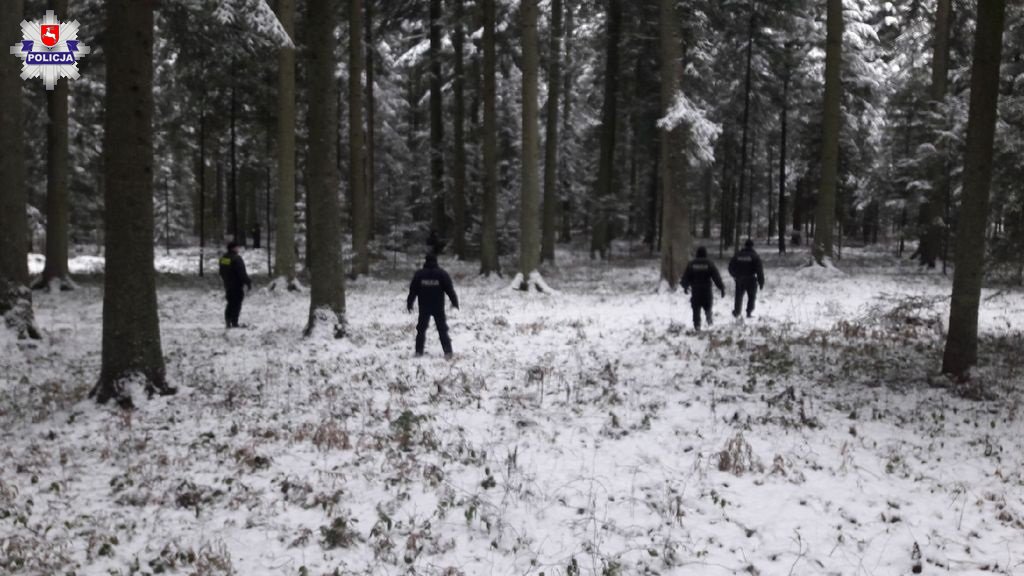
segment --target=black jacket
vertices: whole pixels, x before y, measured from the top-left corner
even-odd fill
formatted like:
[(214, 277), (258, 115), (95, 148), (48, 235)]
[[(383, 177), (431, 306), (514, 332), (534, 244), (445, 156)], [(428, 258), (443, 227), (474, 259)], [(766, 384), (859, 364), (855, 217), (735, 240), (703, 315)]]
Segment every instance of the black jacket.
[(711, 294), (712, 282), (720, 291), (724, 291), (724, 285), (716, 265), (709, 259), (699, 257), (689, 262), (680, 282), (681, 286), (686, 290), (693, 289), (695, 295)]
[(243, 286), (247, 286), (251, 288), (251, 281), (247, 273), (245, 265), (241, 256), (233, 252), (226, 252), (221, 257), (219, 261), (219, 273), (223, 281), (224, 287), (227, 292), (239, 293), (243, 291)]
[(420, 312), (424, 314), (442, 313), (445, 307), (444, 298), (446, 294), (455, 308), (459, 308), (458, 298), (454, 290), (452, 281), (448, 273), (437, 265), (426, 265), (416, 272), (411, 282), (406, 306), (411, 310), (414, 302), (418, 299)]
[(756, 278), (758, 285), (763, 287), (764, 283), (764, 277), (762, 261), (757, 253), (751, 248), (743, 248), (734, 255), (729, 264), (728, 270), (731, 276), (739, 282), (746, 281)]

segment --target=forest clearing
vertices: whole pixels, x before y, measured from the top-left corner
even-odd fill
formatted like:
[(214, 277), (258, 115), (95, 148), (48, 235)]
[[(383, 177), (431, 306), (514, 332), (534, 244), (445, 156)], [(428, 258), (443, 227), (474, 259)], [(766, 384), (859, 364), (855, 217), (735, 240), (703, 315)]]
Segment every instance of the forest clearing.
[[(717, 323), (699, 334), (688, 327), (689, 306), (681, 293), (658, 294), (656, 260), (636, 258), (593, 265), (584, 254), (559, 250), (561, 266), (549, 276), (561, 289), (555, 296), (509, 291), (506, 279), (477, 277), (474, 267), (443, 260), (458, 285), (463, 308), (450, 316), (456, 358), (446, 362), (432, 333), (423, 359), (412, 357), (412, 316), (402, 309), (408, 281), (387, 266), (351, 284), (348, 339), (299, 340), (307, 300), (302, 295), (269, 293), (258, 285), (246, 303), (251, 328), (226, 332), (217, 322), (223, 304), (218, 286), (191, 276), (160, 275), (160, 311), (169, 380), (181, 387), (176, 397), (139, 398), (137, 411), (121, 416), (86, 399), (100, 360), (100, 300), (93, 275), (82, 275), (79, 290), (37, 297), (36, 313), (50, 335), (21, 354), (0, 359), (0, 371), (24, 375), (21, 381), (6, 380), (0, 398), (3, 438), (0, 509), (7, 568), (28, 573), (343, 574), (909, 574), (916, 562), (929, 574), (1019, 574), (1024, 568), (1024, 446), (1020, 360), (1024, 297), (1019, 288), (985, 290), (980, 319), (985, 368), (977, 374), (1000, 399), (984, 403), (951, 395), (938, 372), (949, 280), (878, 250), (848, 249), (842, 272), (828, 275), (803, 267), (807, 253), (765, 258), (768, 284), (753, 320), (739, 325), (728, 314), (731, 302), (716, 301)], [(190, 253), (165, 261), (166, 267), (196, 265)], [(400, 261), (398, 273), (419, 263)]]
[(0, 576), (62, 576), (631, 575), (870, 576), (1024, 574), (1024, 3), (993, 0), (0, 0)]

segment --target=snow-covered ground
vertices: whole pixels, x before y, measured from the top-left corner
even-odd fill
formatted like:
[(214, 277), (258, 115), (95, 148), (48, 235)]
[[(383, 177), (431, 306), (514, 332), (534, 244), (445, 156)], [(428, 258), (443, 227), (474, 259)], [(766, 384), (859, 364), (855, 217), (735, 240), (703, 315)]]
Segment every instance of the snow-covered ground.
[[(1024, 574), (1024, 333), (1024, 291), (1006, 288), (985, 291), (980, 315), (982, 367), (975, 375), (999, 400), (979, 402), (959, 398), (937, 376), (950, 289), (948, 279), (896, 262), (883, 252), (848, 250), (837, 274), (799, 269), (807, 255), (768, 256), (768, 283), (754, 321), (738, 326), (729, 317), (730, 303), (716, 302), (717, 323), (708, 333), (692, 334), (684, 295), (658, 293), (656, 260), (590, 262), (583, 254), (559, 252), (561, 266), (542, 271), (559, 296), (507, 291), (508, 279), (479, 279), (475, 264), (441, 263), (452, 272), (464, 309), (449, 314), (457, 359), (445, 362), (432, 332), (425, 359), (412, 357), (414, 317), (403, 310), (411, 261), (380, 263), (375, 277), (348, 284), (349, 338), (338, 342), (299, 338), (308, 310), (307, 295), (252, 291), (241, 316), (251, 329), (225, 332), (216, 278), (160, 277), (161, 329), (170, 382), (182, 388), (176, 397), (143, 399), (132, 414), (84, 398), (100, 371), (101, 282), (84, 277), (77, 292), (36, 295), (37, 317), (47, 339), (33, 348), (0, 339), (0, 574), (495, 574), (910, 575), (919, 549), (924, 574)], [(173, 255), (158, 268), (179, 273), (195, 269), (195, 258)]]

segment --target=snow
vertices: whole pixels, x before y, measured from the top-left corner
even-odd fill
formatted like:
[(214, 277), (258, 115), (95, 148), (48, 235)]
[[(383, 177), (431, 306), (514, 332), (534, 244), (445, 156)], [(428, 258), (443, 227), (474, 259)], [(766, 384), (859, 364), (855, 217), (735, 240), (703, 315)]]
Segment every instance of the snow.
[(692, 145), (695, 160), (699, 163), (711, 163), (714, 159), (714, 145), (722, 131), (722, 126), (709, 119), (707, 111), (689, 99), (683, 91), (676, 93), (675, 101), (664, 117), (657, 120), (657, 125), (661, 130), (671, 131), (682, 123), (688, 131), (687, 136)]
[[(557, 252), (559, 266), (541, 269), (558, 298), (506, 290), (507, 280), (478, 277), (476, 264), (441, 261), (454, 278), (462, 309), (449, 311), (456, 359), (444, 361), (434, 332), (429, 334), (426, 358), (413, 358), (414, 315), (405, 314), (404, 299), (413, 260), (346, 284), (349, 338), (303, 338), (309, 295), (252, 290), (241, 311), (248, 329), (224, 331), (218, 280), (164, 274), (159, 281), (161, 328), (169, 381), (180, 388), (178, 396), (144, 399), (137, 387), (135, 413), (97, 405), (85, 397), (100, 371), (101, 280), (83, 275), (75, 292), (36, 293), (36, 312), (46, 339), (36, 346), (0, 338), (0, 573), (78, 573), (327, 574), (694, 574), (910, 574), (914, 543), (921, 548), (925, 574), (1021, 574), (1024, 570), (1024, 432), (1020, 413), (1024, 294), (1020, 289), (985, 290), (980, 317), (982, 366), (975, 372), (1000, 399), (976, 403), (930, 385), (941, 358), (941, 331), (948, 312), (949, 280), (873, 250), (845, 249), (837, 274), (808, 274), (806, 252), (765, 256), (767, 281), (753, 320), (735, 325), (727, 315), (732, 301), (716, 301), (716, 326), (697, 335), (688, 329), (689, 309), (679, 294), (657, 294), (658, 261), (631, 257), (591, 264), (583, 252)], [(732, 441), (744, 466), (719, 471), (721, 453)], [(192, 273), (193, 253), (157, 266)]]
[(515, 275), (509, 284), (507, 289), (518, 291), (522, 289), (524, 285), (528, 286), (530, 290), (532, 290), (550, 295), (558, 295), (561, 293), (547, 284), (540, 272), (536, 270), (533, 270), (527, 275), (525, 281), (523, 275), (520, 271)]
[[(168, 251), (157, 248), (154, 260), (154, 267), (158, 273), (179, 275), (198, 274), (200, 250), (197, 246), (193, 248), (175, 248)], [(68, 261), (69, 271), (72, 275), (89, 275), (102, 274), (104, 270), (104, 258), (92, 247), (93, 254), (79, 254), (70, 256)], [(267, 273), (267, 258), (265, 249), (243, 249), (241, 253), (245, 258), (249, 273)], [(216, 276), (218, 268), (218, 260), (223, 250), (221, 246), (205, 247), (203, 251), (204, 268), (207, 273), (212, 272)], [(28, 257), (29, 274), (36, 275), (41, 274), (45, 265), (45, 255), (31, 252)]]

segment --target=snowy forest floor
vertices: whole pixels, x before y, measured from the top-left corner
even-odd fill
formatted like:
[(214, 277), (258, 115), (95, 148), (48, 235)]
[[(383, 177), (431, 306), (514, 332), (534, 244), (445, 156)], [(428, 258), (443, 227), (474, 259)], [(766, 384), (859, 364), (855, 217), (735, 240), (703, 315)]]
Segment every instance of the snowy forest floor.
[[(350, 337), (341, 341), (300, 339), (308, 307), (307, 294), (271, 294), (258, 288), (246, 299), (241, 319), (253, 327), (226, 333), (217, 278), (161, 274), (159, 286), (161, 328), (169, 378), (180, 390), (178, 396), (145, 400), (137, 390), (135, 412), (97, 406), (85, 397), (99, 373), (102, 302), (100, 277), (80, 276), (78, 291), (36, 295), (36, 313), (46, 339), (33, 347), (0, 338), (0, 574), (504, 574), (882, 575), (911, 573), (918, 546), (924, 574), (1024, 574), (1024, 291), (1018, 288), (985, 289), (980, 318), (982, 367), (974, 375), (998, 400), (974, 401), (958, 397), (938, 379), (950, 279), (900, 262), (879, 250), (847, 250), (839, 274), (802, 268), (806, 253), (777, 257), (765, 250), (768, 281), (753, 321), (737, 325), (729, 315), (731, 296), (716, 302), (716, 325), (705, 333), (692, 333), (686, 295), (656, 293), (658, 263), (651, 258), (593, 263), (582, 253), (559, 252), (559, 267), (543, 271), (559, 296), (507, 291), (507, 279), (476, 277), (476, 264), (441, 261), (452, 273), (464, 309), (448, 314), (457, 358), (444, 361), (432, 326), (425, 359), (412, 356), (415, 316), (404, 313), (407, 282), (418, 261), (380, 262), (376, 276), (347, 284)], [(250, 269), (260, 272), (259, 254), (249, 253)]]

